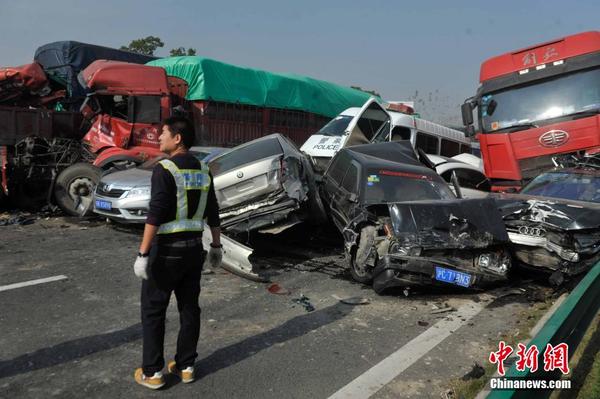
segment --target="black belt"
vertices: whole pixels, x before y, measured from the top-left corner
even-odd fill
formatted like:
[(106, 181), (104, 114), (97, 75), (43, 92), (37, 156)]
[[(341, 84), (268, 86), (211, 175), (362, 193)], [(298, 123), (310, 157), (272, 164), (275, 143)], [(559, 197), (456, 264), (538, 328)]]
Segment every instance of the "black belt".
[(171, 242), (159, 242), (158, 245), (168, 247), (180, 248), (193, 247), (202, 246), (202, 239), (200, 238), (192, 238), (194, 239), (180, 240), (179, 240)]

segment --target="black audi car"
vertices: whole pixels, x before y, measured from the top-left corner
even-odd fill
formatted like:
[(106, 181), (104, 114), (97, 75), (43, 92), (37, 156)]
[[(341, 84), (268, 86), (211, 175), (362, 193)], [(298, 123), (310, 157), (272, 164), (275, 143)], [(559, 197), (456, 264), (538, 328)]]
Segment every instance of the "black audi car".
[(515, 257), (523, 267), (547, 272), (556, 276), (553, 280), (558, 282), (562, 281), (562, 275), (574, 275), (585, 271), (600, 260), (600, 169), (586, 167), (556, 169), (539, 175), (523, 188), (519, 194), (502, 194), (498, 201), (512, 245)]
[(510, 243), (494, 199), (457, 199), (446, 182), (430, 168), (423, 164), (408, 142), (393, 142), (349, 147), (338, 151), (322, 178), (321, 195), (324, 203), (328, 204), (332, 221), (344, 237), (346, 253), (353, 278), (362, 283), (372, 283), (375, 291), (380, 293), (389, 287), (451, 284), (467, 288), (482, 287), (488, 283), (505, 280), (510, 266), (510, 257), (505, 247)]

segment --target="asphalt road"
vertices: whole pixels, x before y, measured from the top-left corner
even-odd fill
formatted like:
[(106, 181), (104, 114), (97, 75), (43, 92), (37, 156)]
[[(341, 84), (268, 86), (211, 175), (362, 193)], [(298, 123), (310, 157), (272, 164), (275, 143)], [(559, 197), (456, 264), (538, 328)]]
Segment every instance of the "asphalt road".
[[(345, 388), (356, 394), (361, 377), (370, 383), (388, 372), (388, 379), (372, 393), (374, 398), (411, 397), (440, 397), (451, 378), (461, 377), (470, 371), (474, 362), (483, 363), (500, 335), (518, 327), (518, 314), (534, 300), (531, 295), (510, 295), (494, 301), (494, 296), (503, 289), (485, 293), (437, 292), (411, 292), (407, 297), (400, 291), (379, 297), (369, 288), (353, 282), (344, 270), (341, 243), (332, 235), (322, 234), (311, 240), (301, 229), (289, 236), (252, 238), (257, 247), (254, 262), (290, 295), (276, 295), (267, 290), (268, 285), (245, 280), (221, 270), (203, 276), (201, 297), (202, 323), (196, 382), (188, 385), (178, 383), (177, 378), (167, 378), (168, 386), (159, 392), (152, 392), (133, 383), (133, 371), (141, 363), (141, 332), (139, 302), (140, 281), (133, 274), (132, 267), (140, 238), (140, 230), (119, 228), (99, 222), (82, 222), (73, 218), (52, 218), (29, 225), (0, 227), (0, 372), (0, 397), (103, 397), (326, 398)], [(173, 357), (178, 324), (175, 301), (173, 297), (167, 316), (166, 360)], [(63, 280), (5, 290), (1, 286), (60, 275), (67, 276)], [(370, 303), (356, 306), (341, 303), (339, 298), (366, 297)], [(308, 297), (315, 310), (310, 312), (293, 300), (302, 296)], [(444, 338), (428, 347), (427, 338), (432, 334)], [(459, 310), (482, 308), (471, 317)], [(434, 313), (448, 305), (459, 311)], [(400, 361), (404, 365), (398, 373), (393, 371)], [(386, 359), (395, 361), (393, 368), (387, 366)]]

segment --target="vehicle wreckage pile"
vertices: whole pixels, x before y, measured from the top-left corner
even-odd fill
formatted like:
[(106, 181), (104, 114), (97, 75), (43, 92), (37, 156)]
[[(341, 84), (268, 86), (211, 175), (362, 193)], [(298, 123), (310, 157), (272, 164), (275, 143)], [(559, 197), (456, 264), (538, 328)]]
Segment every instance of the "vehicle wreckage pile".
[[(370, 140), (359, 127), (366, 115), (359, 113), (342, 128), (342, 142), (356, 143), (355, 137), (362, 135), (364, 144), (339, 146), (325, 162), (300, 150), (282, 134), (274, 134), (254, 140), (231, 149), (195, 147), (191, 150), (200, 159), (208, 162), (213, 174), (224, 232), (228, 235), (225, 245), (225, 268), (245, 277), (260, 280), (247, 258), (253, 250), (233, 240), (245, 240), (249, 232), (276, 234), (301, 222), (313, 226), (332, 222), (343, 238), (344, 250), (351, 275), (358, 282), (370, 284), (378, 294), (391, 287), (410, 287), (428, 285), (450, 285), (474, 289), (508, 281), (513, 267), (521, 266), (542, 271), (556, 283), (561, 283), (564, 277), (584, 272), (600, 258), (600, 174), (592, 164), (580, 164), (543, 173), (526, 186), (520, 194), (491, 194), (489, 182), (467, 156), (468, 163), (458, 161), (464, 154), (451, 158), (416, 150), (410, 139), (394, 140), (389, 128), (389, 119), (380, 118), (370, 137), (385, 137), (381, 140)], [(95, 194), (94, 211), (98, 214), (122, 221), (143, 222), (150, 194), (150, 174), (158, 158), (139, 168), (104, 175)], [(132, 208), (144, 211), (136, 215)], [(466, 178), (465, 171), (471, 172), (470, 179)], [(362, 111), (373, 106), (373, 100)]]
[[(407, 104), (382, 104), (364, 92), (313, 79), (283, 75), (234, 66), (199, 57), (174, 57), (158, 60), (123, 51), (75, 42), (56, 42), (38, 48), (32, 64), (0, 69), (0, 203), (5, 195), (22, 208), (54, 202), (68, 214), (95, 213), (118, 221), (143, 223), (148, 208), (151, 170), (162, 157), (157, 140), (162, 118), (181, 112), (193, 118), (199, 145), (192, 150), (199, 159), (209, 163), (213, 175), (225, 237), (225, 268), (246, 277), (260, 280), (248, 259), (253, 250), (235, 241), (251, 232), (277, 234), (301, 222), (314, 226), (333, 223), (343, 238), (344, 250), (352, 277), (380, 292), (393, 286), (443, 285), (476, 288), (508, 280), (512, 269), (518, 266), (545, 271), (554, 283), (561, 283), (564, 277), (584, 272), (600, 258), (600, 185), (597, 158), (562, 159), (554, 170), (543, 172), (516, 194), (491, 194), (492, 185), (483, 172), (482, 160), (471, 153), (471, 141), (463, 133), (419, 118)], [(199, 74), (212, 81), (212, 85), (197, 85)], [(244, 84), (233, 84), (242, 75)]]

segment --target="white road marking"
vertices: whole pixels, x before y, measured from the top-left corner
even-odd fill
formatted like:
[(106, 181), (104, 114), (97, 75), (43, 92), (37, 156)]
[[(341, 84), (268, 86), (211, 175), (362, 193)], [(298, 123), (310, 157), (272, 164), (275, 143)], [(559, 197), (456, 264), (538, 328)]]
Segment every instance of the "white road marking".
[(450, 319), (443, 319), (415, 338), (329, 397), (329, 399), (366, 399), (374, 394), (448, 337), (455, 331), (484, 309), (486, 302), (464, 304), (450, 315)]
[(35, 285), (67, 279), (69, 277), (63, 275), (56, 276), (45, 278), (28, 281), (24, 282), (11, 284), (2, 286), (0, 286), (0, 291), (5, 291), (25, 287)]

